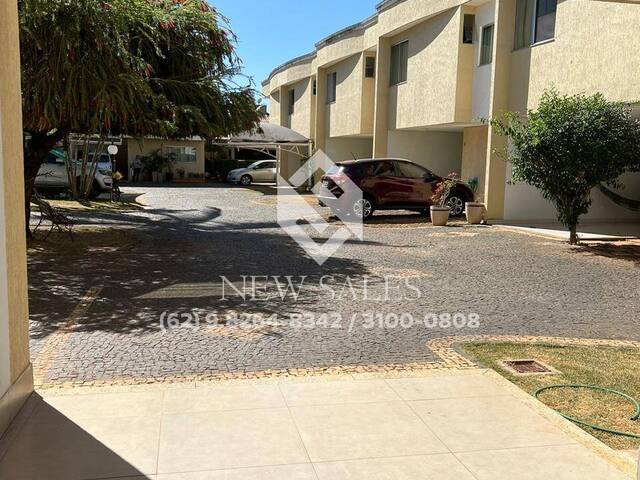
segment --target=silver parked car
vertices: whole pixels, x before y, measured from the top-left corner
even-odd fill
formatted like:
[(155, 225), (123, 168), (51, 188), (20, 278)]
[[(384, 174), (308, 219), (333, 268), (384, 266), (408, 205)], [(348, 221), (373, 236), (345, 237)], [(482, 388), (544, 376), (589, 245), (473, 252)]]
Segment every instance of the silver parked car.
[[(46, 161), (41, 167), (35, 180), (35, 188), (39, 191), (58, 191), (67, 190), (69, 186), (68, 176), (65, 163), (66, 154), (54, 148), (49, 154)], [(108, 154), (102, 154), (99, 159), (91, 193), (91, 197), (95, 197), (104, 192), (110, 192), (112, 185), (112, 171), (111, 162)], [(89, 161), (93, 161), (93, 154), (90, 154)], [(82, 164), (79, 160), (77, 164)], [(91, 168), (91, 162), (88, 167)]]
[(260, 183), (272, 183), (276, 181), (277, 163), (275, 160), (265, 160), (256, 162), (245, 168), (232, 170), (227, 177), (227, 181), (231, 183), (238, 183), (247, 186), (255, 182)]

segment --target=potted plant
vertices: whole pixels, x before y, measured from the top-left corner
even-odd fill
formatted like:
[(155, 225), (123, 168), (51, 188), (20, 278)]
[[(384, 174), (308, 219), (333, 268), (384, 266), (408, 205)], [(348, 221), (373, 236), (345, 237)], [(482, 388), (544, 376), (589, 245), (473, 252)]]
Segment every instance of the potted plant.
[(476, 201), (472, 202), (467, 202), (465, 206), (465, 212), (468, 224), (476, 225), (481, 224), (485, 217), (486, 210), (486, 206), (476, 194), (479, 186), (479, 181), (477, 177), (469, 178), (468, 184), (473, 194)]
[(448, 221), (451, 208), (446, 204), (452, 189), (458, 184), (457, 173), (451, 173), (438, 184), (431, 199), (432, 203), (430, 209), (431, 221), (434, 226), (446, 226)]

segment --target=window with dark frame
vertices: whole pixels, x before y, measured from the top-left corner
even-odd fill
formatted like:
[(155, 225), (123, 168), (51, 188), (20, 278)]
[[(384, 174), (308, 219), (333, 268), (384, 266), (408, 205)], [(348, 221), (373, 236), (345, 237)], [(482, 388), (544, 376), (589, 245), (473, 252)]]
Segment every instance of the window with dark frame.
[(536, 5), (535, 28), (534, 43), (545, 41), (554, 38), (555, 32), (555, 25), (557, 5), (557, 0), (537, 0)]
[(494, 24), (484, 26), (482, 29), (480, 55), (479, 64), (480, 66), (490, 64), (493, 59), (493, 40)]
[(288, 113), (289, 115), (293, 115), (295, 110), (295, 89), (292, 89), (288, 91)]
[(408, 41), (404, 41), (391, 47), (391, 69), (390, 82), (391, 86), (406, 82), (407, 81), (408, 67)]
[(463, 33), (463, 44), (473, 44), (474, 42), (475, 15), (471, 14), (464, 14)]
[(528, 47), (534, 44), (548, 40), (553, 39), (555, 35), (555, 24), (557, 5), (557, 0), (517, 0), (516, 5), (515, 33), (514, 38), (514, 50)]
[(365, 58), (365, 77), (368, 78), (375, 78), (376, 60), (376, 58), (370, 56)]
[(327, 103), (335, 103), (337, 96), (337, 72), (334, 72), (327, 75)]

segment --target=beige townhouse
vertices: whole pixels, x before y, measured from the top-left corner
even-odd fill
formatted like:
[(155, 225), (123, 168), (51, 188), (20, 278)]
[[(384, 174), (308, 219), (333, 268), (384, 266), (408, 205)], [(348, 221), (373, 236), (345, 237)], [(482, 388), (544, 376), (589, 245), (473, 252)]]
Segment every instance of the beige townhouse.
[[(635, 104), (640, 101), (640, 38), (636, 33), (640, 22), (640, 6), (631, 2), (583, 0), (386, 0), (376, 6), (375, 14), (316, 43), (314, 51), (277, 67), (263, 84), (263, 92), (270, 102), (270, 121), (292, 129), (313, 140), (315, 147), (326, 152), (334, 161), (367, 157), (402, 157), (419, 163), (442, 175), (456, 171), (466, 180), (476, 176), (480, 182), (479, 194), (487, 204), (490, 218), (516, 221), (546, 220), (555, 218), (555, 210), (533, 187), (510, 182), (510, 169), (503, 156), (505, 141), (483, 121), (506, 111), (524, 112), (535, 107), (544, 90), (553, 86), (564, 94), (601, 92), (611, 99)], [(619, 206), (596, 191), (590, 220), (640, 219), (639, 214)], [(640, 200), (640, 174), (624, 177), (625, 189), (619, 194)], [(289, 175), (300, 165), (300, 159), (281, 155), (282, 172)]]

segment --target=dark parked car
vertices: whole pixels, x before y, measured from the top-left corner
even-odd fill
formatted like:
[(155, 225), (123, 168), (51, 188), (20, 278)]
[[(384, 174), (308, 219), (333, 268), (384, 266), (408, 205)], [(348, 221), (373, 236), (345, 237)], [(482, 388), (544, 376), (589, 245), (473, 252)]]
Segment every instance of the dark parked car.
[[(427, 169), (408, 160), (396, 159), (363, 159), (342, 162), (331, 168), (322, 178), (322, 185), (318, 196), (319, 204), (336, 210), (346, 211), (366, 220), (377, 210), (411, 210), (427, 213), (431, 204), (431, 199), (438, 184), (443, 179)], [(461, 182), (450, 193), (447, 203), (451, 208), (451, 216), (459, 216), (463, 214), (466, 202), (473, 201), (473, 193), (467, 185)], [(363, 193), (363, 198), (355, 200), (349, 189), (353, 189), (353, 185), (345, 180), (349, 178)]]

